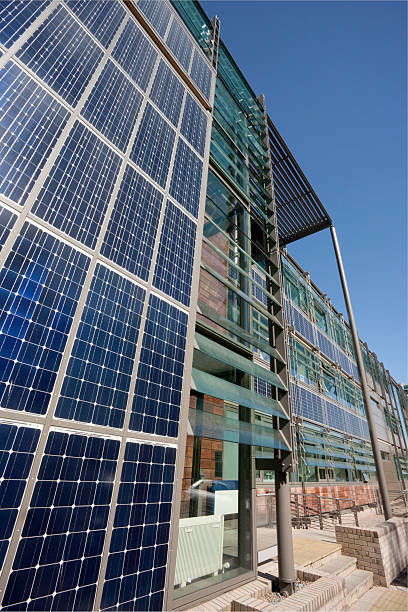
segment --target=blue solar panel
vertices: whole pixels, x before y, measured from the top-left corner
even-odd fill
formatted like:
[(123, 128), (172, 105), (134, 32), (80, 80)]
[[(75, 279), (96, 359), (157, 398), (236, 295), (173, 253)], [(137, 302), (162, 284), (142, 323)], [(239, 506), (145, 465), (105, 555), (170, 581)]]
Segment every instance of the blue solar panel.
[(176, 448), (127, 441), (115, 516), (101, 605), (101, 610), (162, 610), (166, 571)]
[(168, 295), (187, 306), (190, 304), (191, 285), (195, 247), (196, 225), (178, 208), (172, 202), (167, 201), (155, 270), (153, 285)]
[[(252, 287), (252, 294), (259, 302), (265, 306), (267, 306), (267, 296), (265, 292), (260, 289), (257, 285), (253, 284)], [(262, 286), (266, 291), (266, 280), (262, 276), (252, 269), (252, 279)]]
[(155, 181), (164, 188), (166, 183), (175, 137), (175, 132), (170, 126), (150, 104), (147, 104), (143, 115), (131, 153), (130, 158)]
[(343, 431), (347, 431), (347, 425), (345, 421), (345, 417), (346, 413), (343, 409), (328, 401), (326, 401), (327, 419), (327, 426)]
[(207, 61), (203, 58), (200, 52), (196, 48), (194, 55), (190, 73), (191, 78), (201, 92), (208, 101), (210, 96), (211, 91), (212, 73)]
[(8, 237), (18, 217), (17, 214), (2, 206), (0, 206), (0, 249), (2, 248)]
[(25, 223), (0, 273), (0, 323), (1, 329), (0, 352), (0, 405), (4, 408), (42, 414), (46, 413), (58, 370), (89, 263), (88, 257), (33, 225)]
[(293, 413), (303, 417), (320, 423), (324, 423), (323, 414), (323, 398), (315, 394), (300, 386), (292, 386), (291, 400)]
[(48, 93), (16, 65), (10, 61), (0, 70), (0, 132), (2, 137), (0, 145), (0, 193), (4, 195), (20, 205), (24, 204), (41, 170), (64, 126), (69, 116), (69, 112)]
[(61, 6), (52, 13), (27, 41), (17, 55), (22, 61), (71, 105), (75, 105), (81, 96), (103, 55), (103, 51), (99, 47), (66, 10)]
[(161, 60), (153, 83), (150, 98), (172, 123), (177, 126), (180, 114), (184, 91), (184, 87), (182, 84), (163, 60)]
[(323, 353), (329, 357), (332, 361), (337, 362), (339, 361), (338, 357), (338, 353), (336, 345), (330, 340), (316, 327), (317, 341), (319, 347)]
[(1, 421), (0, 426), (0, 570), (3, 564), (17, 516), (19, 506), (20, 506), (37, 446), (40, 433), (40, 429), (32, 426), (9, 424)]
[(20, 610), (92, 610), (105, 537), (120, 442), (116, 440), (82, 434), (73, 434), (57, 431), (50, 431), (28, 512), (23, 527), (21, 537), (3, 600), (3, 606), (17, 605)]
[(188, 94), (187, 94), (181, 129), (181, 133), (202, 157), (204, 154), (205, 142), (207, 126), (207, 118), (205, 113), (194, 99)]
[(0, 41), (5, 47), (10, 48), (13, 43), (20, 37), (50, 3), (52, 0), (2, 0), (0, 3)]
[(69, 8), (85, 25), (88, 29), (103, 46), (108, 47), (126, 13), (120, 2), (109, 0), (99, 0), (96, 2), (89, 2), (89, 0), (65, 0), (65, 3)]
[(103, 70), (95, 86), (85, 104), (82, 115), (115, 145), (122, 151), (125, 152), (131, 136), (139, 111), (143, 97), (136, 88), (111, 61), (108, 61)]
[(122, 427), (123, 425), (135, 354), (145, 293), (144, 289), (124, 277), (101, 265), (97, 264), (82, 316), (56, 410), (56, 417), (114, 427)]
[(185, 349), (188, 315), (153, 294), (150, 297), (136, 382), (129, 429), (166, 436), (177, 436), (183, 376)]
[(171, 15), (170, 9), (165, 2), (158, 0), (138, 0), (137, 7), (144, 15), (160, 36), (163, 38), (167, 28)]
[(133, 168), (127, 164), (122, 182), (107, 229), (101, 250), (101, 254), (113, 261), (133, 274), (137, 275), (144, 280), (148, 279), (153, 249), (163, 198), (162, 194), (149, 182)]
[(170, 187), (170, 195), (195, 217), (197, 217), (199, 205), (203, 164), (191, 149), (179, 138)]
[(133, 21), (128, 21), (111, 55), (129, 75), (137, 85), (145, 91), (152, 73), (154, 64), (158, 55), (156, 51)]
[(188, 35), (175, 17), (172, 23), (166, 40), (166, 44), (176, 57), (183, 68), (188, 71), (190, 64), (191, 56), (193, 48), (193, 44)]
[(91, 248), (95, 247), (120, 166), (122, 160), (106, 144), (80, 122), (76, 121), (33, 207), (32, 212), (52, 225)]

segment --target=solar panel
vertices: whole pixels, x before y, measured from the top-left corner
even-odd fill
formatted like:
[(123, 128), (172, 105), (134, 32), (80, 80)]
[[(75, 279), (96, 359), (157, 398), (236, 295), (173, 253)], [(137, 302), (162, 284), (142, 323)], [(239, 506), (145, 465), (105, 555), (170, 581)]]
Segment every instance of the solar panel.
[(127, 165), (105, 236), (101, 251), (102, 255), (113, 261), (130, 272), (137, 275), (144, 280), (148, 279), (153, 249), (163, 198), (162, 194), (148, 181), (131, 166)]
[(0, 424), (0, 570), (2, 566), (14, 527), (18, 512), (28, 479), (30, 470), (37, 447), (40, 431), (40, 427), (33, 425), (14, 424), (3, 421)]
[(145, 109), (136, 137), (130, 156), (130, 159), (135, 163), (164, 189), (168, 174), (175, 137), (175, 131), (148, 102)]
[(132, 20), (129, 20), (126, 25), (111, 55), (129, 75), (135, 83), (145, 91), (147, 87), (157, 56), (157, 52), (150, 43), (141, 31)]
[(186, 306), (190, 304), (191, 287), (194, 257), (196, 233), (196, 225), (177, 207), (171, 201), (167, 202), (157, 257), (153, 285)]
[(26, 221), (0, 273), (0, 313), (1, 329), (0, 352), (0, 405), (4, 408), (40, 414), (46, 413), (57, 374), (89, 263), (89, 258), (77, 250)]
[(142, 94), (134, 86), (113, 63), (109, 60), (105, 66), (97, 82), (85, 104), (82, 115), (109, 140), (123, 152), (125, 152), (135, 124), (143, 98)]
[(71, 105), (75, 106), (80, 98), (103, 55), (102, 50), (63, 7), (59, 6), (32, 35), (17, 54), (16, 56)]
[(33, 206), (32, 212), (36, 215), (80, 242), (91, 248), (95, 247), (121, 163), (121, 158), (91, 131), (80, 122), (76, 121)]
[(171, 14), (170, 9), (165, 2), (159, 2), (156, 0), (138, 0), (137, 7), (145, 16), (160, 36), (163, 38), (170, 20)]
[(193, 44), (186, 32), (176, 18), (174, 18), (171, 25), (166, 41), (166, 44), (178, 60), (183, 68), (188, 71), (190, 64), (191, 57), (193, 49)]
[(38, 610), (92, 610), (105, 537), (119, 449), (119, 441), (105, 437), (51, 430), (48, 436), (37, 479), (24, 524), (3, 600), (3, 606), (18, 605), (19, 609)]
[(177, 437), (183, 375), (188, 315), (170, 304), (151, 293), (149, 303), (138, 370), (129, 428), (132, 430), (166, 436)]
[(126, 13), (124, 7), (118, 2), (112, 2), (112, 0), (98, 0), (98, 2), (89, 2), (89, 0), (65, 0), (65, 3), (72, 12), (78, 17), (101, 44), (107, 48), (111, 43), (116, 32)]
[(0, 205), (0, 249), (2, 248), (8, 237), (18, 217), (16, 213), (11, 211), (3, 206)]
[(198, 213), (201, 185), (202, 172), (203, 166), (202, 162), (190, 148), (179, 138), (170, 187), (170, 195), (195, 217), (198, 217)]
[(0, 41), (6, 48), (10, 48), (13, 43), (21, 36), (51, 2), (51, 0), (13, 0), (9, 1), (4, 1), (0, 3)]
[(42, 169), (70, 115), (65, 108), (13, 62), (9, 61), (0, 71), (0, 121), (2, 132), (0, 147), (1, 174), (0, 179), (0, 193), (4, 195), (20, 205), (24, 205)]
[(97, 264), (79, 326), (56, 410), (56, 417), (114, 427), (122, 427), (126, 408), (145, 294), (145, 290), (129, 280), (101, 264)]
[(210, 96), (211, 91), (212, 73), (207, 61), (203, 58), (200, 52), (196, 49), (194, 53), (193, 60), (191, 68), (190, 73), (191, 78), (201, 92), (208, 101)]
[(178, 123), (185, 89), (183, 85), (163, 60), (161, 60), (154, 80), (150, 94), (150, 98), (163, 113), (171, 122), (176, 128)]
[(126, 447), (115, 514), (114, 525), (110, 547), (101, 606), (102, 610), (116, 609), (117, 604), (127, 610), (162, 610), (166, 571), (176, 448), (128, 441)]
[(205, 113), (188, 92), (187, 94), (181, 127), (181, 133), (201, 156), (204, 156), (204, 151), (207, 125), (207, 118)]

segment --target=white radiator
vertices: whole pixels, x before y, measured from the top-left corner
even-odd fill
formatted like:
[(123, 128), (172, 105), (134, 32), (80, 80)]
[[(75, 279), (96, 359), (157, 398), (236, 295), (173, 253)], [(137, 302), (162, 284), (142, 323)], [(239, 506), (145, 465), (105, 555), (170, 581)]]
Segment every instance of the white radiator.
[(175, 585), (184, 585), (197, 578), (212, 574), (215, 575), (222, 570), (223, 564), (223, 545), (224, 519), (223, 515), (212, 515), (208, 516), (180, 519), (179, 526), (179, 533), (177, 557), (175, 575)]

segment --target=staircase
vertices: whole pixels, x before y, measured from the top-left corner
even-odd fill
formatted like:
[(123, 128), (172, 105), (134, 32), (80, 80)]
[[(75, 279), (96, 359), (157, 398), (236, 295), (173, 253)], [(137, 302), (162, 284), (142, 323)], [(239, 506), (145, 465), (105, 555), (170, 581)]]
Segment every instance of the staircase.
[(343, 610), (347, 610), (368, 591), (373, 587), (373, 573), (365, 570), (360, 570), (356, 568), (356, 558), (345, 556), (338, 553), (327, 559), (320, 565), (314, 568), (315, 571), (325, 576), (329, 575), (344, 578), (345, 596)]

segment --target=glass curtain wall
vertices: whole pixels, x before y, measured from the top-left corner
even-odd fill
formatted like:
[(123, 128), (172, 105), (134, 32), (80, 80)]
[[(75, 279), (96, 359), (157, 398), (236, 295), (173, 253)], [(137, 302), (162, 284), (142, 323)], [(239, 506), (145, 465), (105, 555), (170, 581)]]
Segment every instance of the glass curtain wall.
[[(277, 427), (277, 420), (288, 422), (280, 401), (288, 393), (280, 375), (284, 372), (284, 360), (276, 348), (276, 338), (284, 332), (280, 320), (279, 282), (276, 277), (278, 266), (267, 254), (273, 241), (274, 229), (271, 219), (271, 198), (266, 190), (268, 165), (263, 109), (232, 59), (221, 40), (219, 49), (202, 250), (195, 347), (193, 361), (189, 424), (183, 482), (174, 596), (178, 599), (228, 580), (236, 579), (255, 572), (256, 560), (253, 554), (253, 531), (255, 475), (254, 458), (258, 448), (272, 457), (275, 452), (289, 450)], [(195, 3), (174, 2), (184, 20), (194, 26), (197, 40), (202, 39), (201, 33), (208, 26)]]

